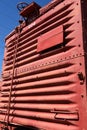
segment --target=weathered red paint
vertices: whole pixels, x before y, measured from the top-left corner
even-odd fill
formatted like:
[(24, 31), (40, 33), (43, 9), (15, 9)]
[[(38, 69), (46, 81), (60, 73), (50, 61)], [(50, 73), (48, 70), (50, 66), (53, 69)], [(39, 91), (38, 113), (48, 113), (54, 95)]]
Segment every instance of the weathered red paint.
[(25, 7), (27, 8), (23, 8), (25, 9), (21, 11), (20, 14), (21, 15), (24, 17), (27, 17), (31, 12), (32, 14), (35, 9), (39, 10), (40, 8), (40, 6), (34, 2), (33, 2), (29, 5)]
[[(86, 124), (87, 116), (87, 107), (86, 105), (87, 101), (86, 96), (87, 98), (87, 92), (86, 88), (87, 84), (86, 79), (87, 75), (86, 64), (86, 55), (85, 55), (87, 51), (86, 47), (87, 39), (86, 32), (87, 28), (86, 23), (87, 25), (87, 20), (85, 19), (87, 15), (85, 10), (87, 10), (86, 7), (87, 3), (86, 0), (82, 3), (81, 0), (68, 0), (70, 1), (64, 0), (53, 0), (50, 4), (40, 9), (40, 16), (30, 24), (26, 26), (21, 25), (22, 29), (20, 34), (15, 30), (10, 34), (6, 38), (6, 45), (4, 58), (3, 71), (3, 80), (1, 90), (2, 90), (1, 94), (0, 111), (0, 122), (7, 122), (8, 118), (6, 111), (8, 107), (9, 93), (10, 86), (12, 82), (12, 87), (10, 107), (9, 120), (9, 124), (13, 124), (27, 126), (34, 126), (35, 128), (49, 130), (87, 130), (87, 122)], [(13, 64), (15, 52), (17, 52), (14, 67), (14, 76), (13, 73)], [(15, 46), (18, 42), (17, 51), (15, 48)], [(83, 16), (85, 20), (83, 22)], [(13, 77), (13, 82), (11, 81)]]
[[(44, 34), (38, 38), (37, 52), (41, 52), (52, 47), (57, 45), (61, 45), (62, 42), (63, 44), (63, 35), (64, 37), (63, 32), (63, 26), (59, 26), (61, 27), (58, 27)], [(63, 46), (63, 45), (62, 44), (62, 46)]]

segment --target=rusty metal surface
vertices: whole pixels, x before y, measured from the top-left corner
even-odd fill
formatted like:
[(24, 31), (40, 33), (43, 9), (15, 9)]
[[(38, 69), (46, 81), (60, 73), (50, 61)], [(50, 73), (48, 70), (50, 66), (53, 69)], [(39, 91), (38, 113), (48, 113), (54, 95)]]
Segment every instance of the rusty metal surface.
[[(86, 80), (86, 63), (84, 47), (83, 30), (82, 25), (81, 2), (80, 0), (65, 0), (57, 5), (52, 9), (42, 15), (33, 22), (27, 26), (22, 29), (20, 37), (19, 36), (17, 51), (14, 68), (15, 68), (14, 75), (13, 74), (13, 65), (15, 49), (14, 48), (17, 41), (18, 33), (16, 35), (13, 31), (6, 39), (6, 45), (4, 58), (3, 71), (3, 79), (1, 91), (0, 114), (0, 121), (5, 122), (7, 121), (7, 116), (6, 111), (8, 107), (9, 93), (10, 88), (12, 82), (12, 87), (10, 107), (9, 123), (18, 124), (28, 126), (32, 126), (36, 127), (40, 129), (49, 130), (87, 130), (87, 123), (86, 125), (87, 116), (86, 95), (87, 97), (86, 88), (87, 85)], [(57, 43), (57, 37), (54, 44), (52, 40), (47, 40), (48, 33), (51, 37), (51, 30), (53, 34), (57, 33), (52, 31), (57, 29), (60, 33), (60, 27), (63, 27), (62, 40), (63, 44), (61, 47), (59, 40)], [(42, 52), (43, 48), (43, 42), (45, 38), (47, 39), (46, 43), (49, 42), (49, 44), (45, 46), (49, 49)], [(36, 50), (40, 44), (40, 49)], [(51, 41), (53, 46), (52, 45), (50, 49)], [(13, 84), (12, 81), (12, 74), (13, 76)]]

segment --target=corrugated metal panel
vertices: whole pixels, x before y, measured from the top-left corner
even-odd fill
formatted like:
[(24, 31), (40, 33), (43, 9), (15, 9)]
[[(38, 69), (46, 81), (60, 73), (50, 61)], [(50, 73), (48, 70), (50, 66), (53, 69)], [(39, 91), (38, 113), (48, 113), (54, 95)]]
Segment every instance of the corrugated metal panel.
[[(6, 42), (5, 59), (3, 70), (3, 82), (1, 99), (0, 106), (1, 115), (0, 118), (1, 121), (7, 121), (8, 117), (7, 114), (5, 114), (8, 107), (9, 93), (10, 87), (12, 87), (10, 109), (9, 122), (12, 123), (24, 125), (29, 126), (34, 126), (41, 129), (48, 130), (82, 130), (82, 129), (86, 130), (87, 126), (85, 121), (87, 120), (86, 113), (86, 92), (85, 67), (84, 69), (85, 63), (83, 44), (82, 32), (81, 9), (81, 5), (80, 0), (70, 0), (68, 1), (66, 0), (61, 3), (57, 5), (52, 9), (42, 15), (32, 23), (24, 28), (18, 36), (18, 32), (11, 34), (6, 38)], [(44, 36), (57, 28), (63, 26), (63, 33), (64, 37), (62, 47), (60, 44), (52, 47), (48, 49), (43, 52), (37, 51), (38, 45), (42, 44), (37, 41), (42, 37), (46, 37)], [(48, 41), (49, 46), (51, 41)], [(12, 71), (14, 67), (14, 72)], [(15, 63), (13, 67), (14, 61)]]

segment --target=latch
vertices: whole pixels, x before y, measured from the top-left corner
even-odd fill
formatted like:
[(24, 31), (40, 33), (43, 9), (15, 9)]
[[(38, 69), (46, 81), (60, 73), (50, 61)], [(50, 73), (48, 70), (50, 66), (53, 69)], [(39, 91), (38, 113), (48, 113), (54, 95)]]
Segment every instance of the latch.
[(80, 81), (80, 84), (84, 84), (85, 78), (82, 72), (78, 72), (78, 77)]

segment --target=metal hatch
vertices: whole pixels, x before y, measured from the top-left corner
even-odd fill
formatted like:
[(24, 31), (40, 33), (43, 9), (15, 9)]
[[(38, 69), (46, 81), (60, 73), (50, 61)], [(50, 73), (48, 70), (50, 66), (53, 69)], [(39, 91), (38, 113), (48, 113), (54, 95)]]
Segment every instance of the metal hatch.
[(37, 18), (39, 14), (39, 10), (41, 7), (41, 6), (34, 2), (33, 2), (29, 4), (28, 4), (24, 2), (20, 2), (22, 3), (18, 3), (17, 7), (20, 12), (20, 15), (25, 19), (23, 20), (31, 21), (31, 22)]

